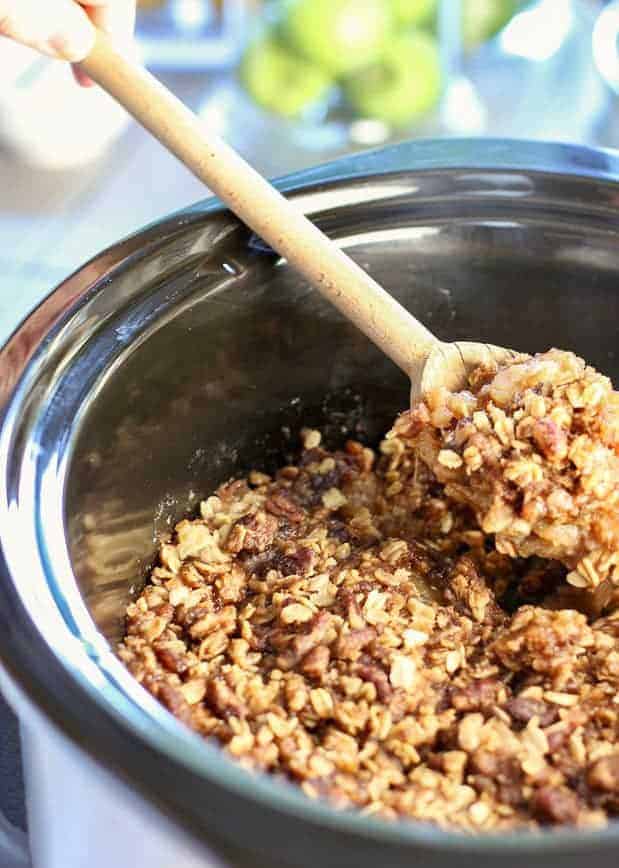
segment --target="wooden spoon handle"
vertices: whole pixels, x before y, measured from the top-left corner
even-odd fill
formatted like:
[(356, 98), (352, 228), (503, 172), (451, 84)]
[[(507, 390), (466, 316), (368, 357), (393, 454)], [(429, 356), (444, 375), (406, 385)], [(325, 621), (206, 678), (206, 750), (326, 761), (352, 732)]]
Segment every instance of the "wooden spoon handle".
[(292, 265), (407, 374), (424, 361), (437, 342), (436, 338), (305, 216), (297, 207), (283, 196), (218, 136), (208, 131), (193, 113), (150, 73), (117, 53), (103, 33), (98, 33), (92, 53), (79, 65), (87, 74), (114, 98), (219, 197), (249, 227)]

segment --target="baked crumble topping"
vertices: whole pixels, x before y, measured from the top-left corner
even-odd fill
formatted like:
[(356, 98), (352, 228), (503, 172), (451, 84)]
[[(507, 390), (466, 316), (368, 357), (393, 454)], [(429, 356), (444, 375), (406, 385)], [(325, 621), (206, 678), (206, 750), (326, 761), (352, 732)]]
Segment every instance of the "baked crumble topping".
[(535, 356), (525, 356), (498, 369), (478, 369), (471, 379), (471, 390), (454, 394), (439, 389), (398, 419), (391, 435), (406, 439), (430, 468), (450, 500), (470, 505), (483, 532), (492, 536), (497, 550), (513, 557), (534, 555), (560, 561), (568, 567), (567, 582), (577, 588), (595, 590), (609, 578), (606, 589), (619, 583), (619, 393), (613, 391), (611, 382), (570, 352), (554, 350)]
[(298, 782), (307, 795), (387, 818), (407, 817), (474, 832), (557, 824), (600, 825), (619, 812), (619, 596), (616, 591), (619, 401), (609, 382), (572, 355), (553, 350), (497, 370), (477, 370), (467, 393), (436, 393), (398, 419), (377, 453), (355, 441), (334, 452), (323, 448), (319, 431), (303, 430), (301, 459), (270, 477), (258, 471), (224, 485), (202, 503), (199, 518), (179, 522), (139, 598), (127, 608), (126, 634), (118, 653), (135, 677), (179, 719), (207, 738), (214, 738), (243, 766)]

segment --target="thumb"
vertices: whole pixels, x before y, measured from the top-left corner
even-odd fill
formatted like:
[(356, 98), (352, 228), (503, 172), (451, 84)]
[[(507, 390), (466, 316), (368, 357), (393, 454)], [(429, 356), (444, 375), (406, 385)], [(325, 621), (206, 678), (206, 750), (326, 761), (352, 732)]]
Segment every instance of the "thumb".
[(0, 0), (0, 34), (29, 46), (45, 54), (67, 61), (78, 62), (88, 55), (94, 42), (94, 28), (82, 7), (72, 0), (4, 0)]

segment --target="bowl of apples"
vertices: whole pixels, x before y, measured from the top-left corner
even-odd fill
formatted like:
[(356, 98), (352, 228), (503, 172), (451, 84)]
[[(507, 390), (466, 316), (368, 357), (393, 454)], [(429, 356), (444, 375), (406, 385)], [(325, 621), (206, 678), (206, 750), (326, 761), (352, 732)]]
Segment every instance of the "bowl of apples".
[(249, 39), (238, 70), (238, 78), (247, 95), (263, 111), (290, 123), (305, 126), (333, 123), (347, 128), (350, 138), (368, 144), (413, 133), (436, 132), (440, 102), (448, 82), (449, 70), (445, 64), (449, 52), (471, 51), (493, 37), (509, 21), (519, 5), (517, 0), (462, 0), (460, 26), (453, 27), (454, 6), (435, 0), (282, 0), (267, 3), (254, 33)]

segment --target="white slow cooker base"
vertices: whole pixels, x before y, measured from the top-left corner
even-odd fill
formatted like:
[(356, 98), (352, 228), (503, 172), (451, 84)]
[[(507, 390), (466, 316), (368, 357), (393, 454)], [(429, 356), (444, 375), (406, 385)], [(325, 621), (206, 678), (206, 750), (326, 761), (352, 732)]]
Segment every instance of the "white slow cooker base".
[[(118, 779), (104, 769), (53, 727), (0, 670), (0, 688), (20, 719), (20, 726), (32, 868), (165, 868), (225, 868), (220, 859), (202, 847)], [(21, 868), (27, 865), (26, 857), (14, 848), (12, 853), (0, 854), (0, 865)]]

